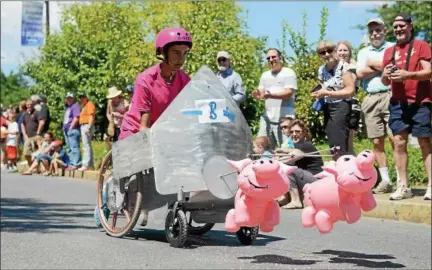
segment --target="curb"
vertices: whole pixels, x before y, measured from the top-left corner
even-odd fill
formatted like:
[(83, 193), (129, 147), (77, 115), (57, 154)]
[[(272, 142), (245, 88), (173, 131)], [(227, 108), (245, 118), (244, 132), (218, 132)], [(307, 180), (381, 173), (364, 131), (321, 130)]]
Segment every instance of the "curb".
[[(369, 212), (363, 212), (363, 216), (384, 219), (403, 221), (415, 223), (431, 225), (432, 218), (431, 217), (432, 212), (431, 201), (427, 201), (423, 200), (424, 189), (417, 190), (413, 189), (418, 195), (412, 198), (398, 201), (390, 201), (389, 198), (390, 194), (375, 194), (374, 196), (377, 202), (377, 207), (373, 210)], [(98, 181), (98, 171), (93, 171), (89, 170), (84, 172), (76, 171), (62, 171), (61, 177), (66, 177), (91, 181)], [(19, 166), (19, 172), (25, 170), (29, 167), (25, 164), (25, 166)]]
[[(381, 195), (374, 194), (375, 198), (377, 202), (377, 207), (373, 210), (369, 212), (363, 212), (363, 216), (386, 219), (424, 224), (431, 225), (431, 219), (432, 221), (431, 212), (431, 201), (425, 201), (422, 196), (416, 196), (412, 198), (398, 201), (393, 201), (389, 200), (390, 194), (379, 194)], [(421, 194), (423, 194), (425, 190), (422, 191)]]

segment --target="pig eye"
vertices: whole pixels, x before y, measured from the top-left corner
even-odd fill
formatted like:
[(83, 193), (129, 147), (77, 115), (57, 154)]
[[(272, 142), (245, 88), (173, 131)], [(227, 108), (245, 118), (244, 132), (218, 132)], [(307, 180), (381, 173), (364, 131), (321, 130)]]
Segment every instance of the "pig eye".
[(365, 154), (363, 154), (361, 155), (367, 158), (369, 156)]
[(272, 165), (273, 161), (272, 160), (269, 161)]
[(256, 164), (256, 161), (254, 161), (253, 164)]
[(363, 151), (366, 153), (371, 153), (371, 151), (367, 150)]
[(344, 161), (349, 161), (351, 159), (348, 157), (346, 157), (345, 156)]
[(261, 160), (260, 163), (263, 164), (264, 164), (264, 161)]

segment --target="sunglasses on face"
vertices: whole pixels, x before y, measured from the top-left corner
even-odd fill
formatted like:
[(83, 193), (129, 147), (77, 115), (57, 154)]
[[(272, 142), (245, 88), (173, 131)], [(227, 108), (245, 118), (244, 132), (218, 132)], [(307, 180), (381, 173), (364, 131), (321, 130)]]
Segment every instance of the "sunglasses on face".
[(225, 62), (228, 60), (225, 58), (220, 58), (216, 61), (221, 62)]
[(326, 53), (331, 54), (332, 54), (334, 50), (332, 49), (329, 49), (325, 50), (318, 52), (319, 54), (324, 56)]
[(407, 25), (394, 25), (393, 28), (395, 30), (399, 29), (398, 28), (402, 29), (406, 28)]
[(268, 62), (269, 61), (271, 60), (269, 59), (275, 59), (279, 56), (269, 56), (266, 58)]
[(295, 134), (299, 134), (303, 131), (299, 130), (290, 130), (290, 134), (294, 134), (295, 132)]

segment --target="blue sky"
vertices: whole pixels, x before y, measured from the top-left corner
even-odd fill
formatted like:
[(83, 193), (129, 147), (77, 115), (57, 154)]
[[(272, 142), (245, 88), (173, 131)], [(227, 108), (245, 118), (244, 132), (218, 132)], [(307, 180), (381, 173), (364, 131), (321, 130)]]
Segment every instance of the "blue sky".
[[(254, 36), (268, 36), (268, 47), (277, 47), (277, 39), (281, 40), (282, 30), (281, 24), (283, 19), (287, 20), (290, 25), (296, 30), (300, 30), (302, 22), (302, 11), (306, 10), (308, 17), (308, 23), (307, 34), (309, 42), (316, 41), (319, 36), (319, 31), (320, 11), (325, 4), (329, 9), (330, 15), (327, 30), (327, 38), (336, 42), (342, 39), (350, 41), (354, 46), (358, 46), (364, 38), (364, 34), (360, 31), (352, 28), (358, 24), (363, 24), (375, 14), (368, 13), (367, 10), (384, 1), (321, 1), (317, 2), (305, 1), (288, 1), (284, 2), (270, 1), (242, 1), (238, 3), (249, 11), (247, 23), (248, 23), (250, 34)], [(24, 63), (25, 59), (38, 54), (37, 48), (21, 47), (20, 42), (21, 14), (21, 3), (17, 1), (11, 2), (7, 2), (1, 1), (1, 67), (6, 74), (12, 71), (16, 71), (20, 63)], [(59, 21), (58, 11), (61, 9), (56, 1), (50, 3), (50, 12), (51, 30), (59, 30)], [(285, 49), (289, 55), (293, 51), (288, 47)], [(63, 2), (64, 5), (69, 2)]]

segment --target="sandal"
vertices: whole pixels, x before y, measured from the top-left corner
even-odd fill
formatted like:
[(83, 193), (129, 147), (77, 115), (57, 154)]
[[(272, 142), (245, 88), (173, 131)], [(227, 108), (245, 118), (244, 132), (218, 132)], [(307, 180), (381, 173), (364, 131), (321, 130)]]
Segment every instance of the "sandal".
[(301, 209), (304, 207), (300, 204), (301, 205), (290, 203), (287, 204), (281, 207), (284, 209)]
[(22, 175), (32, 175), (32, 172), (26, 171), (22, 173), (20, 174)]

